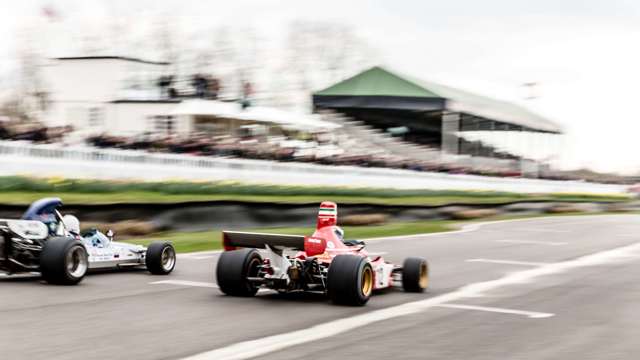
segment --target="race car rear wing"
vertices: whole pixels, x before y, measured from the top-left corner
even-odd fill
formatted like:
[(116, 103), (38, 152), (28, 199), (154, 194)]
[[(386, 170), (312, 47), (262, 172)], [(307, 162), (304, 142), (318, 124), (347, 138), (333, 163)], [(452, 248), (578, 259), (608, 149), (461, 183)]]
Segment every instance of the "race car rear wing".
[(245, 232), (227, 231), (223, 231), (223, 246), (226, 251), (231, 251), (241, 247), (250, 248), (255, 248), (266, 249), (267, 246), (273, 249), (289, 249), (303, 251), (307, 252), (308, 257), (323, 253), (325, 251), (326, 241), (323, 239), (297, 235), (289, 235)]
[(239, 247), (258, 248), (264, 249), (266, 245), (273, 248), (287, 248), (297, 250), (304, 250), (305, 236), (258, 233), (245, 232), (227, 231), (223, 231), (223, 244), (225, 251), (234, 250)]

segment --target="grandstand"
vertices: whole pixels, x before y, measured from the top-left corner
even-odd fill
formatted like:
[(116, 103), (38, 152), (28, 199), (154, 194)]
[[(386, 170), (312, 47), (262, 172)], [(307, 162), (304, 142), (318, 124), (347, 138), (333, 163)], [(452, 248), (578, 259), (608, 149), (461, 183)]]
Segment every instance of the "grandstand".
[(370, 128), (377, 129), (411, 143), (422, 145), (425, 151), (436, 150), (455, 155), (459, 154), (506, 159), (527, 158), (529, 154), (515, 154), (498, 149), (498, 145), (479, 140), (477, 136), (467, 136), (473, 133), (482, 132), (523, 132), (554, 135), (562, 134), (561, 126), (518, 105), (478, 95), (443, 85), (402, 76), (381, 67), (374, 67), (313, 94), (313, 104), (316, 112), (331, 110), (342, 114)]

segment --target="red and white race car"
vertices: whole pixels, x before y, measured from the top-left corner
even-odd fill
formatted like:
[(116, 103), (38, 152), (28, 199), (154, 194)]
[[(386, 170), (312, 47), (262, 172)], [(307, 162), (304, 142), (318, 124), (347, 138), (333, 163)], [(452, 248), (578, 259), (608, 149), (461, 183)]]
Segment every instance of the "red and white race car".
[(369, 299), (373, 291), (400, 285), (408, 292), (423, 292), (428, 286), (428, 265), (426, 259), (415, 257), (406, 258), (402, 267), (385, 261), (380, 255), (369, 254), (365, 249), (365, 244), (361, 241), (344, 241), (342, 229), (337, 226), (337, 205), (332, 202), (321, 202), (316, 230), (312, 236), (283, 235), (228, 231), (223, 231), (223, 243), (225, 251), (221, 255), (216, 268), (217, 283), (223, 293), (233, 296), (254, 296), (261, 287), (276, 290), (283, 293), (305, 291), (326, 293), (333, 303), (351, 305), (364, 305)]

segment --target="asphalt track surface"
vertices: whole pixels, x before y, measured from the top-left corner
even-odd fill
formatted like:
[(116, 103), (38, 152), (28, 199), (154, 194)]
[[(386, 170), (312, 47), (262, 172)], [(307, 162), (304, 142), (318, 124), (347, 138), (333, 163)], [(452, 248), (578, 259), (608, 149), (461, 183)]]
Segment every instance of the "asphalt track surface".
[(489, 223), (446, 234), (386, 239), (367, 242), (370, 252), (383, 252), (390, 261), (401, 262), (407, 255), (428, 257), (431, 268), (431, 285), (425, 294), (410, 294), (395, 290), (376, 294), (365, 307), (332, 306), (322, 296), (308, 295), (282, 296), (265, 290), (253, 298), (233, 298), (222, 295), (214, 285), (215, 252), (179, 256), (176, 271), (169, 276), (153, 276), (144, 271), (92, 274), (78, 286), (68, 287), (44, 285), (38, 278), (0, 278), (0, 359), (244, 359), (254, 357), (273, 359), (352, 359), (635, 359), (640, 352), (640, 314), (640, 218), (636, 215), (608, 215), (603, 216), (558, 217)]

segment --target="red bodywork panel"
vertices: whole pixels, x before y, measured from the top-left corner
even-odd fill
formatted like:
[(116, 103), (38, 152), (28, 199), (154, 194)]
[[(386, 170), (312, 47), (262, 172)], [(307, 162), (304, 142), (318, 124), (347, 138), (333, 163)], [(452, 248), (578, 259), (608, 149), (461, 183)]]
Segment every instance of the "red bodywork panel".
[(325, 253), (327, 241), (323, 238), (311, 237), (305, 237), (304, 247), (304, 251), (307, 256), (316, 256)]

